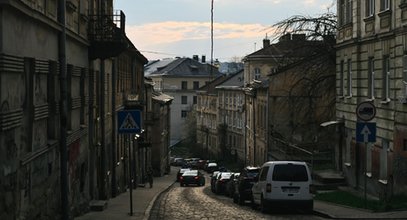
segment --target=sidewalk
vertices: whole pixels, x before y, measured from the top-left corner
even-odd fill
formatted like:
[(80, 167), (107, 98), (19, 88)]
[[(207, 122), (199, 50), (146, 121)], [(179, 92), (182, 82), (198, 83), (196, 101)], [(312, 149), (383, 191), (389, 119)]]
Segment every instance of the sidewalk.
[(133, 205), (133, 215), (131, 216), (129, 215), (130, 211), (130, 191), (121, 194), (107, 201), (108, 204), (106, 209), (102, 211), (92, 211), (82, 216), (76, 217), (73, 219), (78, 220), (114, 220), (119, 219), (124, 220), (128, 219), (135, 220), (147, 220), (149, 216), (149, 213), (157, 196), (162, 192), (169, 188), (173, 184), (175, 183), (177, 170), (172, 168), (170, 174), (162, 177), (155, 177), (154, 180), (153, 188), (149, 188), (148, 184), (144, 187), (138, 187), (132, 191)]
[(407, 211), (380, 212), (373, 212), (366, 210), (359, 209), (343, 206), (336, 204), (314, 200), (314, 212), (319, 215), (327, 218), (340, 219), (407, 219)]
[[(155, 177), (153, 188), (145, 187), (139, 187), (132, 192), (133, 198), (133, 216), (129, 216), (130, 210), (130, 192), (128, 191), (119, 195), (116, 197), (109, 200), (107, 207), (104, 211), (96, 212), (98, 211), (90, 212), (80, 217), (76, 217), (75, 220), (113, 220), (120, 219), (127, 220), (125, 219), (138, 220), (149, 220), (150, 212), (155, 200), (159, 194), (169, 188), (173, 184), (175, 183), (176, 175), (179, 168), (173, 166), (170, 174), (162, 177)], [(407, 211), (379, 212), (372, 212), (368, 210), (357, 209), (330, 203), (314, 200), (314, 214), (327, 218), (340, 219), (407, 219)]]

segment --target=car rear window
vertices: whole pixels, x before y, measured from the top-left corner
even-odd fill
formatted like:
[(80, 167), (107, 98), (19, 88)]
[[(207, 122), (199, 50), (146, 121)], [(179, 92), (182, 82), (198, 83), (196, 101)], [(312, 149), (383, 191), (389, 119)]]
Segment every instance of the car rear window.
[(295, 182), (308, 181), (308, 176), (306, 168), (304, 165), (294, 164), (278, 164), (274, 166), (273, 176), (272, 177), (273, 181), (286, 181)]

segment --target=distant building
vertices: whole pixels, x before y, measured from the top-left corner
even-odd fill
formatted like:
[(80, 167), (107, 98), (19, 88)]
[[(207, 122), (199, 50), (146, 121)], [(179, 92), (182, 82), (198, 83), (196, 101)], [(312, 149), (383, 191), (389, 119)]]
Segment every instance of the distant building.
[(162, 92), (174, 98), (171, 107), (171, 143), (174, 144), (186, 138), (186, 134), (183, 127), (184, 122), (189, 112), (193, 110), (193, 105), (197, 103), (197, 98), (196, 91), (202, 86), (209, 82), (213, 79), (220, 75), (220, 72), (214, 67), (208, 64), (200, 62), (194, 59), (188, 58), (178, 58), (173, 61), (165, 65), (159, 67), (154, 71), (149, 74), (149, 76), (153, 81), (155, 91)]

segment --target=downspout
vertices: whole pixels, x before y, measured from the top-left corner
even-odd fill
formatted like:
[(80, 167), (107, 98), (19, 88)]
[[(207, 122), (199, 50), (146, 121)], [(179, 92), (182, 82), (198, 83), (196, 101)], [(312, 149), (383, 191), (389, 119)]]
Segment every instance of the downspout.
[(60, 178), (61, 184), (60, 188), (61, 192), (61, 219), (65, 220), (69, 220), (69, 211), (68, 188), (68, 169), (67, 165), (68, 161), (67, 136), (67, 95), (67, 83), (66, 54), (66, 26), (65, 22), (66, 0), (58, 0), (58, 21), (61, 29), (59, 35), (58, 48), (58, 52), (60, 68), (60, 139), (59, 143), (60, 147)]
[(116, 142), (117, 135), (116, 122), (116, 80), (117, 68), (116, 70), (117, 65), (116, 64), (117, 60), (113, 58), (112, 69), (112, 110), (111, 108), (112, 116), (112, 123), (113, 127), (112, 132), (112, 137), (111, 158), (111, 162), (112, 160), (111, 169), (112, 174), (111, 181), (111, 188), (112, 198), (116, 197), (117, 191), (116, 170), (116, 147), (117, 149)]
[(100, 151), (101, 155), (100, 162), (99, 184), (99, 198), (102, 199), (107, 199), (106, 190), (105, 191), (106, 183), (106, 151), (105, 146), (106, 148), (105, 137), (105, 84), (105, 59), (101, 60), (100, 61), (100, 98), (99, 96), (100, 102), (99, 110), (100, 120), (101, 137), (100, 142), (101, 140)]

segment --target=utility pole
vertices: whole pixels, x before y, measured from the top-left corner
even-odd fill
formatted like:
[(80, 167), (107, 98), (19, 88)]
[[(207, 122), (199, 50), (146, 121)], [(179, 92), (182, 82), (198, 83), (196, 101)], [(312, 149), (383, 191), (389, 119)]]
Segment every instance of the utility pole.
[(211, 59), (210, 76), (210, 77), (212, 81), (213, 73), (213, 20), (214, 4), (214, 0), (211, 0)]
[(61, 197), (61, 220), (69, 220), (69, 212), (68, 189), (68, 170), (67, 165), (68, 161), (67, 140), (67, 85), (66, 80), (67, 76), (66, 61), (66, 27), (65, 20), (66, 4), (66, 0), (58, 0), (58, 20), (60, 27), (58, 50), (59, 52), (59, 60), (60, 76), (59, 80), (60, 84), (60, 139), (59, 143), (60, 149), (60, 177), (61, 185), (60, 183)]

